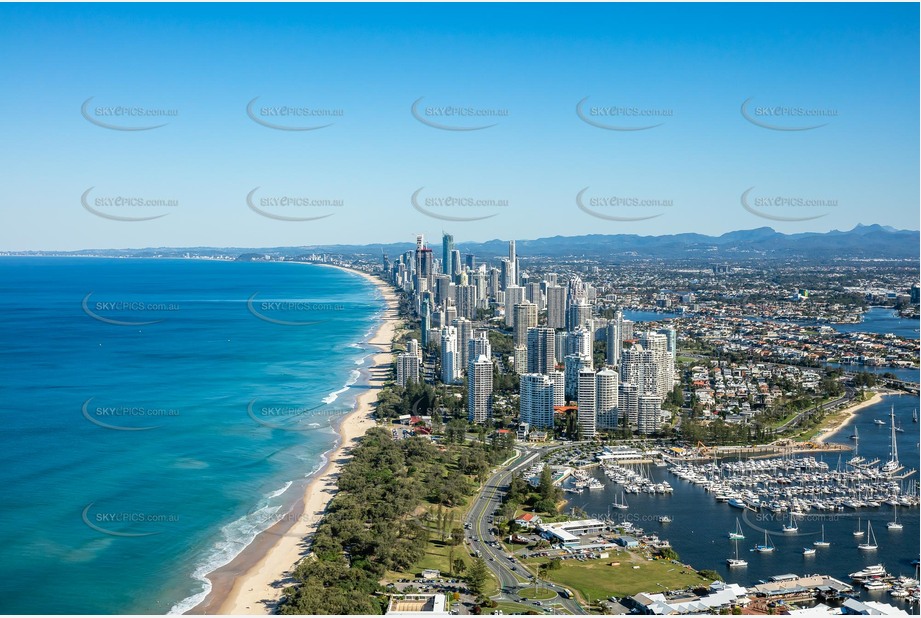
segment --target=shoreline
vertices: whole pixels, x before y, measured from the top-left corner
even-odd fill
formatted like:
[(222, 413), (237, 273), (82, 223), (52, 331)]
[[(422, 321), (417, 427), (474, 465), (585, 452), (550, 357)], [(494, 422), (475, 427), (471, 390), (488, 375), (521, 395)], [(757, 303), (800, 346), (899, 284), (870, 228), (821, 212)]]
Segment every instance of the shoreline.
[(838, 433), (853, 420), (857, 413), (865, 408), (875, 405), (883, 401), (883, 397), (891, 393), (885, 393), (875, 392), (872, 397), (866, 400), (849, 407), (842, 411), (847, 413), (837, 425), (818, 435), (813, 438), (813, 442), (824, 445), (827, 440), (833, 437)]
[(316, 529), (336, 491), (339, 472), (350, 456), (348, 451), (366, 431), (375, 425), (372, 415), (378, 394), (389, 376), (392, 357), (392, 344), (399, 325), (396, 295), (389, 285), (365, 272), (329, 264), (315, 264), (339, 269), (364, 277), (381, 291), (386, 305), (379, 325), (365, 343), (376, 351), (370, 354), (371, 362), (366, 365), (368, 373), (366, 385), (355, 382), (364, 388), (356, 397), (354, 410), (334, 423), (337, 440), (334, 446), (323, 454), (327, 462), (307, 480), (302, 495), (292, 507), (291, 511), (269, 528), (261, 533), (230, 562), (206, 575), (212, 587), (205, 599), (184, 614), (267, 615), (274, 613), (285, 587), (293, 583), (292, 574), (296, 565), (309, 551), (309, 538)]

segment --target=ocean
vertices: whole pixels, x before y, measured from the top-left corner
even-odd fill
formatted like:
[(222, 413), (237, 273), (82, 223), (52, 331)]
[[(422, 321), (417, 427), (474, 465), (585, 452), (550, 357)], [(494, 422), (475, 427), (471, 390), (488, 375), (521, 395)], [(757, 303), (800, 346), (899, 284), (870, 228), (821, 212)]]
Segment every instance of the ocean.
[(322, 466), (337, 437), (329, 424), (354, 406), (353, 384), (363, 379), (363, 364), (372, 351), (364, 347), (385, 308), (380, 292), (367, 279), (332, 268), (293, 263), (184, 260), (0, 257), (0, 389), (4, 430), (0, 439), (0, 482), (5, 506), (0, 511), (0, 610), (4, 613), (163, 613), (187, 611), (205, 597), (208, 587), (203, 575), (235, 557), (259, 532), (279, 520), (300, 496), (305, 477)]

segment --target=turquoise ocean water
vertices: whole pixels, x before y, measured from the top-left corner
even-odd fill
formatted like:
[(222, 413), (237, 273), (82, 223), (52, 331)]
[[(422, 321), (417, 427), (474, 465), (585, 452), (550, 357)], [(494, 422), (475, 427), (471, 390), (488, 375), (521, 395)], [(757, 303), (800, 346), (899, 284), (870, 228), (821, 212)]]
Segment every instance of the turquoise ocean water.
[(202, 575), (231, 560), (263, 529), (276, 522), (295, 501), (307, 475), (319, 468), (337, 440), (329, 422), (350, 410), (355, 400), (348, 386), (360, 381), (368, 351), (364, 346), (385, 307), (379, 291), (367, 280), (340, 270), (304, 264), (205, 261), (10, 257), (0, 259), (0, 415), (0, 484), (3, 494), (0, 522), (0, 608), (3, 613), (162, 613), (187, 610), (204, 597), (208, 587)]

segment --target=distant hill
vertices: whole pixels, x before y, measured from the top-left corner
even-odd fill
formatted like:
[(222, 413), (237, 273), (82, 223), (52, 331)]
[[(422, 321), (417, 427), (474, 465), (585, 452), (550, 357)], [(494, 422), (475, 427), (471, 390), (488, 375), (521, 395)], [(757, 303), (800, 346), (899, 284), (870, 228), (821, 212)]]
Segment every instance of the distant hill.
[[(842, 257), (896, 259), (918, 258), (921, 247), (921, 235), (918, 231), (898, 230), (888, 226), (874, 225), (859, 225), (848, 231), (811, 232), (784, 234), (767, 227), (729, 232), (718, 236), (691, 233), (655, 236), (642, 236), (634, 234), (562, 236), (516, 241), (518, 254), (523, 257), (586, 258), (620, 261), (640, 258), (684, 259), (705, 258), (713, 260), (774, 259), (804, 258), (813, 261), (824, 261)], [(139, 249), (26, 252), (41, 255), (101, 255), (143, 257), (181, 257), (186, 254), (202, 256), (238, 256), (243, 259), (256, 259), (260, 256), (279, 256), (294, 257), (317, 253), (372, 256), (384, 253), (391, 257), (414, 248), (414, 242), (358, 245), (318, 245), (295, 247), (240, 248), (222, 247), (150, 248)], [(463, 253), (472, 253), (482, 259), (508, 255), (508, 239), (495, 239), (484, 242), (457, 242), (456, 247)], [(429, 240), (435, 246), (440, 246), (440, 237)]]

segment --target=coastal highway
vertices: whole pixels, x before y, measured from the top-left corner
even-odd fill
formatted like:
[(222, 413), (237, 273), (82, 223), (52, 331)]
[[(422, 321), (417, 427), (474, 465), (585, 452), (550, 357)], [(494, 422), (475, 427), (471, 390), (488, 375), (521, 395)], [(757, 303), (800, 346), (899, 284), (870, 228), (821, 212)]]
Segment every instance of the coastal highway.
[[(501, 545), (497, 547), (490, 544), (500, 540), (490, 532), (494, 525), (492, 521), (501, 504), (503, 496), (513, 475), (537, 462), (545, 449), (537, 449), (519, 446), (519, 455), (506, 465), (501, 466), (485, 483), (476, 496), (464, 520), (465, 534), (472, 554), (480, 553), (490, 571), (496, 576), (500, 586), (500, 597), (514, 602), (532, 604), (518, 596), (517, 592), (520, 587), (530, 586), (534, 575), (522, 565), (508, 555)], [(574, 614), (585, 614), (585, 610), (573, 599), (559, 598), (544, 602), (544, 608), (549, 603), (558, 603), (568, 612)], [(564, 588), (550, 583), (541, 585), (559, 593)]]

